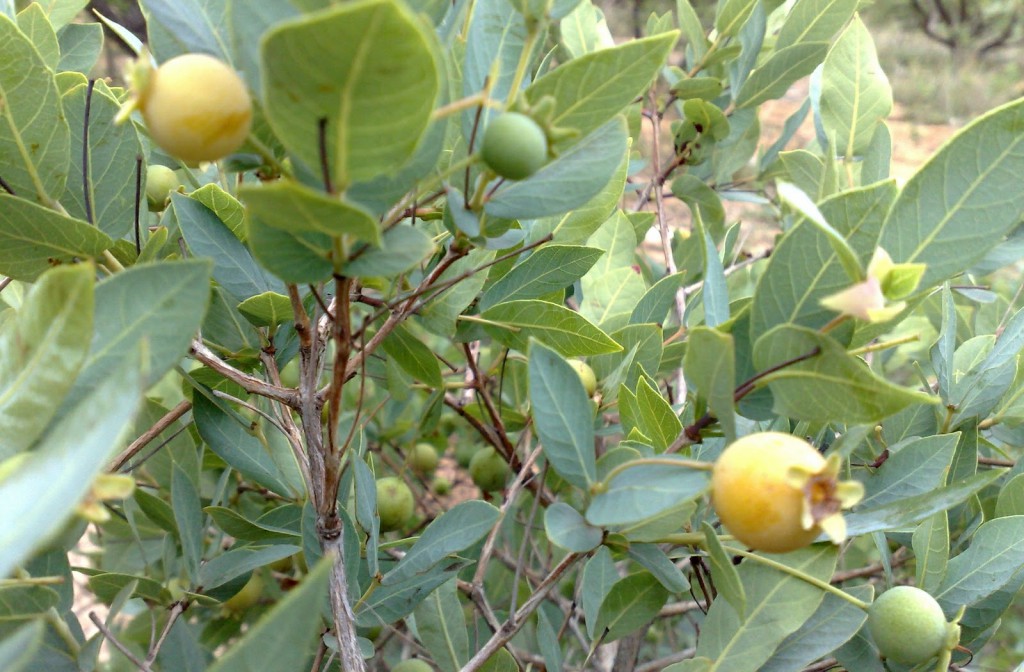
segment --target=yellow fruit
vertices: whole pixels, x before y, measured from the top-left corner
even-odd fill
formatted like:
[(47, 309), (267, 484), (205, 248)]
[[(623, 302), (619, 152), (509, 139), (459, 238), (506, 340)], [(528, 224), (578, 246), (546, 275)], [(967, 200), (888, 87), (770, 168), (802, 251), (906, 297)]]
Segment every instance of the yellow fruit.
[(586, 363), (580, 360), (573, 359), (568, 361), (571, 367), (575, 370), (579, 377), (588, 396), (593, 396), (597, 388), (597, 382), (595, 374), (592, 368)]
[(188, 163), (218, 160), (237, 150), (247, 138), (252, 120), (252, 103), (245, 84), (232, 68), (214, 57), (203, 54), (186, 54), (170, 59), (151, 73), (145, 89), (138, 93), (140, 109), (153, 141), (169, 154)]
[(241, 590), (222, 604), (222, 608), (228, 613), (238, 616), (243, 615), (246, 610), (256, 605), (262, 594), (264, 587), (264, 582), (259, 572), (254, 572), (249, 580)]
[[(712, 503), (727, 531), (744, 544), (756, 550), (777, 553), (789, 552), (809, 544), (822, 532), (816, 523), (805, 529), (803, 522), (805, 502), (816, 494), (794, 486), (791, 476), (793, 468), (815, 475), (826, 469), (826, 459), (807, 442), (792, 435), (775, 432), (762, 432), (746, 436), (729, 445), (714, 464), (712, 479)], [(812, 479), (809, 488), (818, 485)]]

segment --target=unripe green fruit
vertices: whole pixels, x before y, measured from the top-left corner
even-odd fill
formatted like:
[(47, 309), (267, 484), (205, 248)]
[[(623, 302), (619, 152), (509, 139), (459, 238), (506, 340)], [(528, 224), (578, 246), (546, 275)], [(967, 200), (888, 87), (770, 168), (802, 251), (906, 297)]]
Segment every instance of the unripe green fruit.
[(385, 532), (398, 529), (411, 517), (414, 507), (414, 499), (411, 491), (404, 481), (397, 477), (392, 476), (376, 480), (376, 492), (378, 513), (380, 518), (380, 532)]
[(910, 586), (897, 586), (881, 594), (869, 607), (867, 624), (873, 640), (884, 657), (904, 664), (913, 665), (923, 663), (938, 655), (947, 643), (949, 628), (941, 607), (931, 595), (920, 589)]
[(246, 141), (252, 121), (252, 104), (246, 85), (231, 67), (216, 58), (205, 54), (192, 53), (173, 57), (151, 73), (145, 89), (139, 93), (139, 104), (146, 126), (157, 145), (176, 158), (189, 163), (218, 160), (237, 150)]
[(432, 489), (435, 494), (441, 496), (447, 495), (451, 489), (451, 483), (447, 478), (441, 477), (436, 477), (432, 484)]
[(520, 113), (506, 112), (490, 122), (485, 132), (482, 144), (482, 159), (499, 176), (514, 180), (521, 180), (535, 173), (547, 160), (547, 139), (543, 130), (533, 119)]
[(415, 473), (423, 475), (431, 473), (435, 471), (439, 461), (439, 457), (435, 448), (430, 443), (417, 443), (407, 455), (407, 460), (411, 468)]
[(473, 481), (483, 492), (491, 492), (503, 489), (510, 473), (509, 467), (504, 458), (497, 453), (492, 446), (478, 451), (470, 462), (468, 470)]
[(147, 167), (145, 192), (149, 210), (156, 212), (164, 210), (169, 200), (170, 194), (180, 186), (180, 182), (173, 170), (165, 166), (154, 164)]
[(472, 459), (481, 449), (479, 445), (473, 443), (459, 442), (455, 448), (455, 459), (459, 466), (465, 469), (468, 468)]
[(597, 381), (596, 376), (592, 368), (586, 363), (580, 360), (573, 359), (568, 361), (571, 367), (575, 370), (579, 377), (588, 396), (593, 396), (597, 389)]
[(402, 661), (391, 668), (392, 672), (433, 672), (433, 668), (427, 663), (418, 659), (412, 659), (408, 660)]

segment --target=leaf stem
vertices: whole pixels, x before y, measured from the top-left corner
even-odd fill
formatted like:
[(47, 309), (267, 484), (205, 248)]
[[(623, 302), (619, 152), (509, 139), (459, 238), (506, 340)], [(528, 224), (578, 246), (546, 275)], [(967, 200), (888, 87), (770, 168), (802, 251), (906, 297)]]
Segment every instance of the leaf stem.
[(861, 600), (833, 585), (792, 567), (753, 552), (729, 546), (724, 549), (728, 552), (755, 561), (804, 581), (822, 590), (833, 594), (865, 611), (869, 609), (870, 603)]

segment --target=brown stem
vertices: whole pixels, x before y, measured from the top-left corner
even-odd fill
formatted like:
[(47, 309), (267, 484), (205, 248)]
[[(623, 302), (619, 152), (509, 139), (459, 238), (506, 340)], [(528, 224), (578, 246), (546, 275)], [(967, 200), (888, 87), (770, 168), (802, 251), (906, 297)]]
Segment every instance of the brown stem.
[(193, 407), (191, 402), (184, 400), (169, 411), (134, 441), (112, 461), (107, 471), (114, 472), (119, 470), (149, 443), (185, 414)]
[(586, 556), (578, 553), (571, 553), (563, 558), (549, 574), (528, 599), (492, 636), (470, 660), (460, 672), (474, 672), (482, 667), (489, 657), (494, 654), (508, 642), (522, 627), (526, 622), (529, 616), (536, 610), (546, 597), (547, 593), (556, 585), (561, 576), (581, 558)]
[(131, 650), (114, 637), (114, 636), (95, 612), (89, 612), (89, 618), (108, 641), (116, 648), (137, 668), (143, 672), (152, 672), (151, 667), (145, 662), (138, 659)]
[(282, 403), (292, 408), (298, 408), (299, 400), (295, 390), (276, 386), (241, 371), (219, 358), (216, 354), (198, 339), (194, 339), (191, 345), (190, 353), (196, 360), (212, 369), (221, 375), (238, 384), (249, 393), (265, 397)]

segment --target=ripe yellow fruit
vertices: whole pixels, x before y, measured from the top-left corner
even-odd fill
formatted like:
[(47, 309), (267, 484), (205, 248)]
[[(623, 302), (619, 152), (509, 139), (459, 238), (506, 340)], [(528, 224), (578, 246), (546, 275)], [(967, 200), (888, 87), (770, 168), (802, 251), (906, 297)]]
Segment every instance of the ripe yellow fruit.
[(792, 435), (775, 432), (762, 432), (746, 436), (729, 445), (715, 463), (712, 476), (712, 503), (727, 531), (748, 547), (766, 552), (781, 553), (792, 551), (809, 545), (822, 531), (815, 522), (806, 528), (805, 506), (812, 506), (816, 499), (829, 503), (832, 493), (829, 483), (810, 478), (805, 489), (794, 485), (794, 471), (817, 475), (826, 471), (827, 460), (806, 441)]
[(186, 54), (170, 59), (150, 74), (144, 89), (138, 93), (138, 102), (147, 127), (155, 143), (172, 156), (189, 163), (218, 160), (237, 150), (247, 138), (252, 123), (252, 102), (244, 82), (228, 65), (211, 56), (203, 54)]

